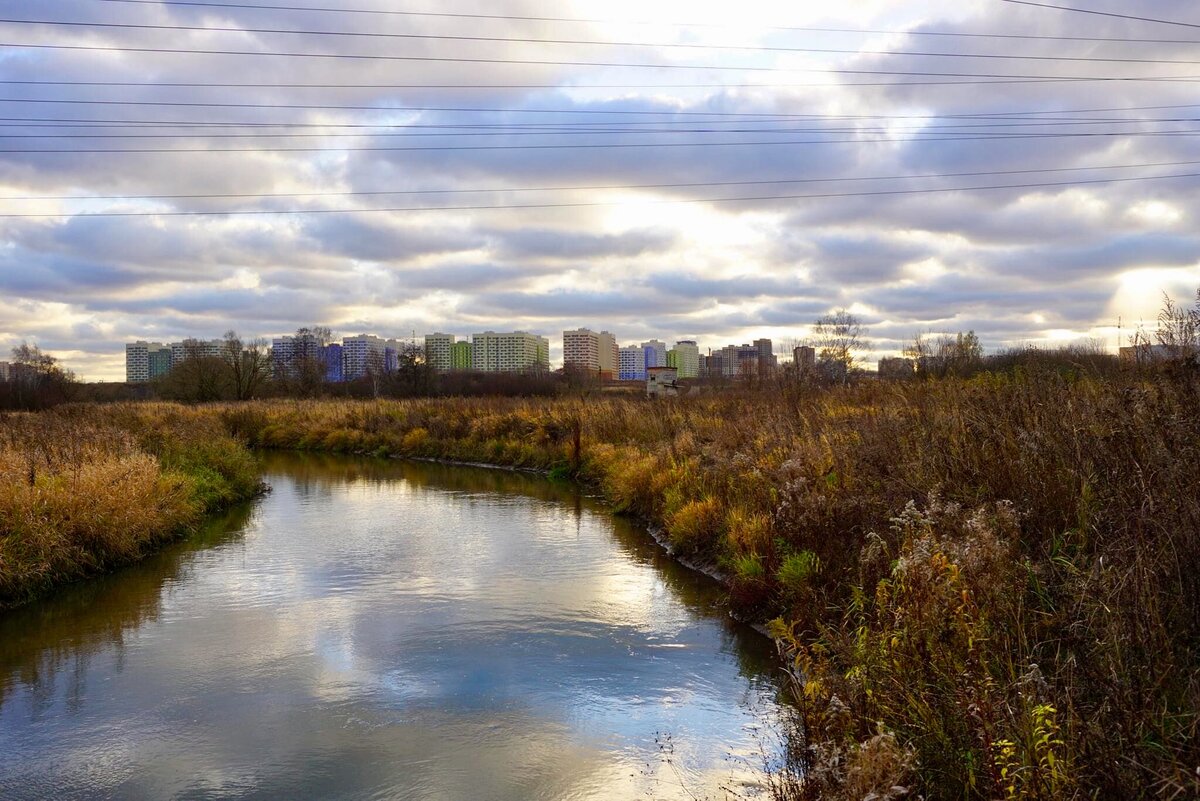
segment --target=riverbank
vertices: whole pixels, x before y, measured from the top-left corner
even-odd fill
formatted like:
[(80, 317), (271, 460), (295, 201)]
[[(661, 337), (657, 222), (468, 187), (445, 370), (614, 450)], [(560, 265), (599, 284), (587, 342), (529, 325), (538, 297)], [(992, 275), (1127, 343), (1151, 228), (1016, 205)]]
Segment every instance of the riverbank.
[(617, 510), (633, 513), (659, 528), (681, 558), (714, 566), (727, 575), (731, 600), (745, 617), (776, 620), (771, 630), (790, 647), (795, 672), (808, 678), (798, 695), (810, 740), (796, 756), (810, 780), (787, 790), (794, 797), (840, 798), (901, 784), (932, 798), (1147, 797), (1196, 790), (1200, 696), (1200, 447), (1200, 393), (1193, 379), (1176, 376), (1093, 378), (1048, 373), (904, 384), (874, 384), (820, 392), (730, 395), (657, 403), (612, 399), (383, 401), (362, 403), (280, 402), (220, 407), (227, 426), (254, 446), (487, 462), (574, 475), (598, 488)]
[(21, 604), (64, 584), (134, 562), (165, 542), (185, 534), (210, 514), (263, 491), (254, 457), (227, 432), (219, 419), (208, 413), (165, 404), (69, 407), (35, 414), (0, 415), (0, 610)]
[(780, 798), (859, 798), (900, 785), (929, 798), (1187, 797), (1200, 791), (1200, 494), (1200, 385), (1189, 375), (1091, 377), (1049, 371), (922, 382), (706, 396), (661, 402), (600, 398), (301, 402), (283, 401), (198, 407), (122, 407), (136, 429), (138, 415), (181, 415), (180, 425), (214, 426), (252, 447), (441, 459), (537, 469), (587, 482), (613, 505), (658, 527), (679, 558), (714, 567), (726, 575), (730, 598), (743, 617), (768, 621), (790, 652), (806, 739), (797, 738), (794, 771), (781, 777)]

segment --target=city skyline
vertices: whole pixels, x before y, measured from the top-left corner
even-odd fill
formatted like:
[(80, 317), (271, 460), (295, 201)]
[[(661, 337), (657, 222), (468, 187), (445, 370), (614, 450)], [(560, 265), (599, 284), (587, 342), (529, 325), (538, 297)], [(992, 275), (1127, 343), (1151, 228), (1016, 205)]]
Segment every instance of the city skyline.
[[(345, 332), (478, 331), (503, 327), (550, 334), (578, 326), (619, 330), (625, 343), (685, 336), (708, 346), (803, 337), (812, 319), (844, 306), (870, 327), (874, 362), (920, 331), (976, 331), (986, 348), (1099, 339), (1115, 351), (1118, 326), (1153, 320), (1162, 291), (1184, 300), (1200, 280), (1200, 233), (1189, 136), (1174, 135), (1169, 107), (1191, 104), (1191, 86), (1169, 62), (1191, 58), (1183, 44), (1111, 43), (1105, 54), (1128, 62), (1093, 61), (1076, 36), (1080, 14), (988, 0), (841, 4), (749, 2), (729, 27), (727, 6), (711, 3), (566, 2), (554, 37), (588, 43), (551, 43), (518, 2), (491, 20), (311, 13), (72, 1), (19, 11), (39, 24), (0, 23), (10, 44), (0, 76), (9, 81), (13, 117), (107, 121), (108, 133), (30, 122), (10, 126), (0, 168), (0, 351), (35, 341), (86, 379), (120, 379), (123, 342), (211, 337), (229, 329), (277, 334), (315, 323)], [(1129, 35), (1128, 22), (1094, 15), (1086, 27), (1091, 36)], [(169, 34), (125, 25), (170, 26), (175, 49), (300, 55), (152, 52)], [(392, 61), (398, 41), (370, 37), (402, 27), (417, 61)], [(471, 43), (468, 65), (447, 36), (491, 37)], [(1186, 17), (1184, 3), (1163, 2), (1160, 15)], [(1108, 109), (1112, 121), (1089, 121), (1086, 109)], [(1005, 50), (1008, 35), (1022, 36), (1019, 57)], [(194, 127), (214, 120), (234, 127), (206, 133)], [(288, 139), (264, 135), (286, 122)], [(265, 30), (316, 30), (304, 36)]]

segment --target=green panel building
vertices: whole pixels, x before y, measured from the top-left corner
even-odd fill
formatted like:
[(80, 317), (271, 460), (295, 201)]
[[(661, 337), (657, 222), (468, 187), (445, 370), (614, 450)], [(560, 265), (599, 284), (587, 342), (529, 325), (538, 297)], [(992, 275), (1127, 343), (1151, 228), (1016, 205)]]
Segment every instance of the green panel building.
[(466, 341), (453, 342), (450, 346), (450, 370), (470, 370), (472, 366), (471, 353), (472, 355), (472, 346), (470, 342)]

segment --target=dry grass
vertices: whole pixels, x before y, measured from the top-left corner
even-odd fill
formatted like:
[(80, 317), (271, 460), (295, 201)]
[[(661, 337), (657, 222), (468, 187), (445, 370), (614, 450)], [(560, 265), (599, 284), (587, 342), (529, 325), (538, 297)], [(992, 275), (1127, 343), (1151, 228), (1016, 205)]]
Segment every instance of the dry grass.
[(65, 407), (51, 413), (6, 415), (0, 421), (0, 608), (18, 604), (55, 585), (135, 560), (162, 541), (178, 535), (207, 512), (255, 493), (258, 483), (252, 458), (213, 417), (168, 406), (146, 405), (117, 407)]
[[(220, 408), (226, 425), (255, 445), (484, 461), (570, 472), (600, 487), (617, 508), (649, 519), (689, 556), (709, 559), (729, 574), (732, 598), (749, 614), (772, 617), (793, 661), (809, 745), (796, 752), (808, 779), (781, 784), (781, 796), (836, 798), (899, 792), (889, 786), (863, 790), (876, 777), (933, 798), (1195, 797), (1200, 753), (1200, 391), (1194, 377), (1174, 375), (1089, 378), (1046, 371), (894, 385), (877, 384), (826, 391), (713, 396), (658, 403), (629, 400), (430, 400), (322, 403), (273, 402)], [(582, 454), (573, 453), (574, 427), (580, 427)]]
[[(1007, 374), (922, 382), (716, 395), (654, 403), (628, 399), (477, 399), (256, 403), (183, 409), (167, 406), (121, 407), (62, 425), (109, 426), (126, 440), (97, 432), (67, 439), (101, 442), (95, 457), (61, 457), (63, 466), (35, 476), (34, 486), (85, 487), (88, 495), (150, 487), (144, 519), (108, 506), (92, 511), (42, 509), (28, 490), (2, 508), (5, 531), (24, 515), (71, 524), (105, 514), (123, 527), (146, 532), (195, 498), (177, 487), (180, 477), (203, 475), (207, 464), (237, 464), (242, 451), (172, 446), (172, 432), (183, 426), (216, 443), (225, 429), (252, 446), (480, 461), (573, 474), (601, 489), (617, 509), (647, 518), (692, 558), (709, 559), (729, 576), (732, 599), (749, 615), (772, 618), (792, 664), (805, 737), (794, 750), (795, 768), (776, 783), (779, 798), (898, 798), (904, 791), (930, 798), (1183, 798), (1200, 796), (1200, 387), (1192, 374), (1086, 376), (1030, 366)], [(32, 447), (7, 445), (2, 487), (21, 486)], [(183, 471), (173, 467), (171, 453), (193, 455)], [(79, 542), (104, 534), (80, 522)], [(96, 474), (69, 465), (105, 464)]]

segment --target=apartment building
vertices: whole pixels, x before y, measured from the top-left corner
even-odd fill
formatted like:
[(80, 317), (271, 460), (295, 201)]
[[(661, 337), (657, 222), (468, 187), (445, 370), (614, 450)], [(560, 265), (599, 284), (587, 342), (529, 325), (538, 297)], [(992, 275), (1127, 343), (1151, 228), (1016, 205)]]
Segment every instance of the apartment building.
[(601, 331), (597, 336), (597, 346), (599, 371), (602, 378), (610, 380), (617, 378), (619, 367), (619, 347), (615, 335), (608, 331)]
[(549, 342), (547, 338), (523, 331), (497, 333), (492, 330), (472, 335), (471, 365), (473, 370), (489, 372), (513, 372), (549, 369)]
[(563, 331), (563, 363), (564, 369), (572, 368), (593, 375), (599, 374), (599, 340), (597, 332), (584, 328)]
[(618, 376), (620, 380), (646, 380), (646, 365), (645, 350), (638, 344), (619, 348), (619, 359)]
[(424, 352), (426, 361), (436, 372), (447, 372), (454, 368), (453, 363), (452, 351), (456, 343), (456, 338), (454, 334), (432, 333), (424, 336), (425, 348)]
[(455, 371), (472, 370), (472, 344), (465, 340), (456, 342), (451, 346), (450, 359), (450, 369)]
[(144, 383), (167, 374), (172, 367), (172, 346), (156, 342), (137, 341), (133, 343), (126, 343), (125, 350), (126, 382), (131, 383)]
[[(697, 342), (693, 340), (681, 340), (676, 342), (674, 348), (668, 352), (667, 366), (675, 367), (677, 371), (677, 377), (681, 379), (700, 377), (700, 352)], [(676, 355), (672, 358), (672, 353)]]
[(188, 338), (180, 342), (170, 343), (171, 355), (170, 362), (172, 368), (191, 358), (221, 358), (224, 350), (224, 341), (220, 339), (202, 340)]
[(326, 381), (333, 383), (339, 383), (344, 381), (344, 360), (343, 345), (336, 343), (331, 343), (321, 348), (319, 359), (324, 364)]
[(372, 335), (363, 334), (344, 338), (342, 345), (342, 368), (344, 381), (353, 381), (371, 373), (380, 371), (391, 372), (398, 368), (399, 355), (401, 348), (400, 343), (393, 339), (385, 339)]
[(607, 331), (595, 332), (585, 328), (563, 332), (564, 368), (572, 366), (593, 375), (608, 379), (616, 378), (619, 372), (619, 347), (614, 335)]
[(319, 338), (311, 333), (298, 336), (286, 336), (274, 338), (272, 342), (271, 356), (273, 376), (277, 379), (294, 378), (299, 372), (302, 365), (306, 363), (326, 362), (327, 355)]
[(10, 366), (8, 362), (0, 362), (0, 383), (7, 383), (10, 379)]
[(653, 339), (642, 343), (644, 355), (644, 368), (668, 366), (666, 358), (667, 348), (665, 343), (656, 339)]

